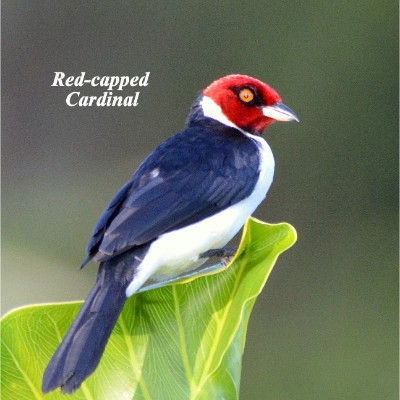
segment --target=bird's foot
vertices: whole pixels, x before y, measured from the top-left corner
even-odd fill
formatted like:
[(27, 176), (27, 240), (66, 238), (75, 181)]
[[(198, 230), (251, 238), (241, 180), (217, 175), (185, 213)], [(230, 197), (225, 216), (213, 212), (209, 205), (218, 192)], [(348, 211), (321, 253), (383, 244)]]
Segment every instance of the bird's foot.
[(216, 264), (205, 266), (201, 266), (194, 270), (186, 272), (177, 276), (160, 281), (152, 282), (146, 282), (137, 292), (142, 292), (158, 288), (175, 284), (180, 284), (189, 282), (199, 277), (216, 274), (226, 269), (232, 258), (236, 253), (238, 247), (223, 247), (225, 248), (212, 249), (200, 254), (199, 258), (207, 258), (216, 257), (220, 258), (220, 262)]
[(200, 254), (200, 258), (207, 258), (214, 257), (225, 258), (229, 258), (233, 257), (236, 253), (238, 248), (236, 247), (222, 247), (224, 248), (211, 249), (205, 252)]

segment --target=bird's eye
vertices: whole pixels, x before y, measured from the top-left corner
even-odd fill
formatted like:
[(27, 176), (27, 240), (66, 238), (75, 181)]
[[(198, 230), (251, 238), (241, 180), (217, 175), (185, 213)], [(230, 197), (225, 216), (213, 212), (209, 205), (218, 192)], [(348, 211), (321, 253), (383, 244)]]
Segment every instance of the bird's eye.
[(241, 90), (240, 89), (239, 96), (240, 100), (245, 103), (247, 103), (251, 102), (254, 98), (254, 93), (251, 89), (245, 88)]

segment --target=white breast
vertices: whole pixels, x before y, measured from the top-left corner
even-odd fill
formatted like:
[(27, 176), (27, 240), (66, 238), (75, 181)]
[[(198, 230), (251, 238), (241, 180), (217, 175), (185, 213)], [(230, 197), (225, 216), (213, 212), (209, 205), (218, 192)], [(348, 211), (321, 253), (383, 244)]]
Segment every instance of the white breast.
[(150, 278), (160, 280), (171, 277), (198, 267), (205, 260), (199, 260), (199, 255), (208, 250), (225, 246), (243, 226), (247, 219), (255, 210), (264, 198), (272, 183), (275, 165), (273, 155), (269, 146), (262, 138), (244, 133), (257, 143), (260, 153), (259, 178), (252, 194), (248, 197), (228, 208), (216, 214), (197, 223), (188, 226), (162, 235), (152, 243), (133, 280), (126, 290), (127, 298), (133, 294)]

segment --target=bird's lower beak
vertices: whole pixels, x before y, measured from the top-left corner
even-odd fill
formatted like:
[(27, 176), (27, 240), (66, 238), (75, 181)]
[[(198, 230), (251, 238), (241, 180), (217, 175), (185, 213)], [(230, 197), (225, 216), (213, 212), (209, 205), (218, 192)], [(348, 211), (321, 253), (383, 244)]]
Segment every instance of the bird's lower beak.
[(293, 121), (300, 122), (300, 121), (296, 114), (288, 107), (282, 103), (278, 102), (277, 101), (274, 105), (270, 106), (266, 106), (262, 108), (263, 114), (268, 117), (274, 119), (278, 121)]

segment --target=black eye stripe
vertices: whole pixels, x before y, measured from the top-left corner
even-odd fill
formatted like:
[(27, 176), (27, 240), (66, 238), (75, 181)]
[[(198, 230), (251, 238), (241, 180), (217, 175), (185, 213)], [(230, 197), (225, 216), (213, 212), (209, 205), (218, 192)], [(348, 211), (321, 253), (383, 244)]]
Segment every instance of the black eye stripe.
[[(241, 102), (243, 104), (251, 106), (263, 106), (265, 102), (264, 101), (262, 97), (254, 87), (248, 86), (242, 86), (238, 87), (232, 87), (231, 90), (236, 94), (238, 98)], [(245, 89), (250, 90), (254, 95), (254, 99), (248, 102), (243, 102), (240, 98), (240, 92)]]

